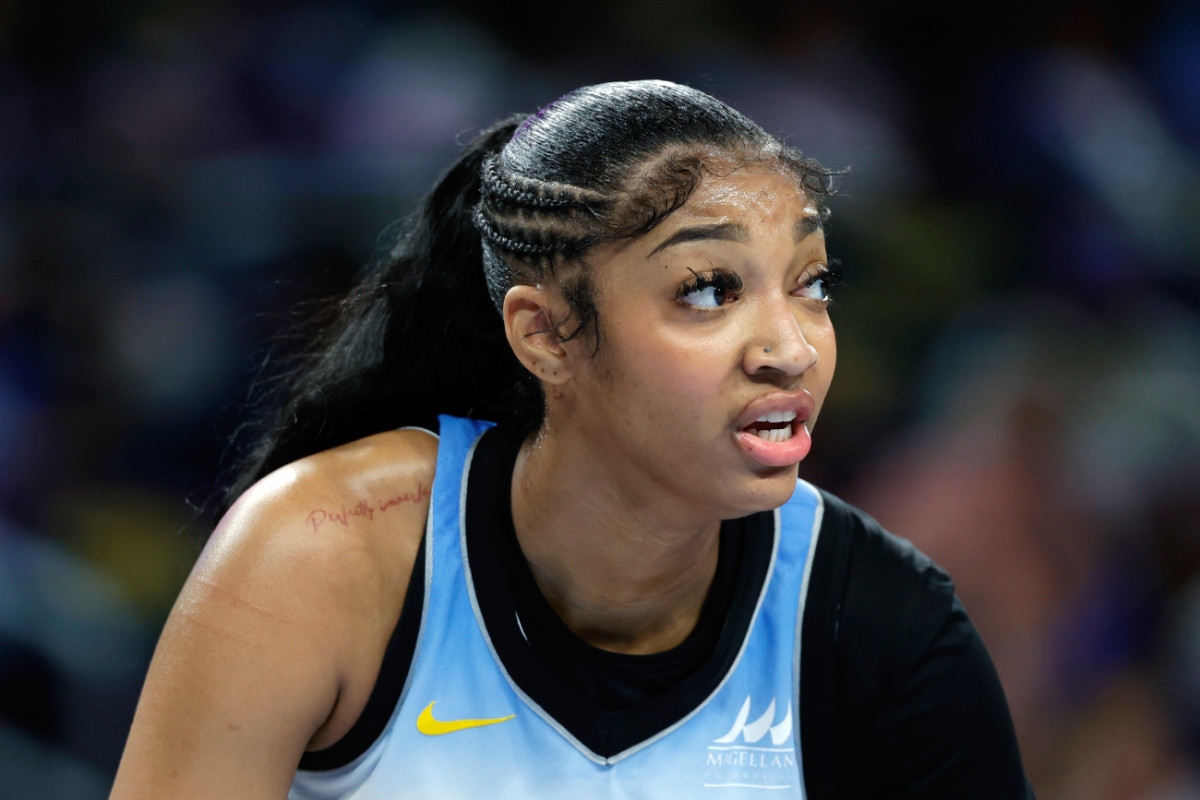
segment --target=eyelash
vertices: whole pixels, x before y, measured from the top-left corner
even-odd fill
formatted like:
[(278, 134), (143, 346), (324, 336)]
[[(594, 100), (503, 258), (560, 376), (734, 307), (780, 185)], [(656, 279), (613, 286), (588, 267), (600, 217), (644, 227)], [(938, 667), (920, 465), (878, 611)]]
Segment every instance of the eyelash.
[[(716, 308), (725, 305), (729, 299), (737, 300), (743, 292), (743, 283), (739, 275), (725, 270), (718, 269), (711, 272), (701, 274), (691, 270), (693, 277), (680, 285), (676, 292), (676, 300), (687, 306), (700, 309)], [(832, 303), (831, 293), (833, 288), (841, 282), (844, 274), (840, 261), (832, 259), (826, 264), (822, 265), (801, 283), (801, 289), (807, 289), (819, 283), (824, 283), (823, 297), (811, 298), (827, 304)], [(689, 295), (699, 293), (711, 288), (724, 296), (712, 298), (716, 301), (716, 306), (704, 306), (682, 302)]]
[[(676, 292), (676, 300), (681, 301), (688, 295), (701, 292), (710, 288), (722, 293), (730, 295), (735, 299), (740, 296), (743, 290), (743, 283), (740, 277), (734, 273), (719, 269), (711, 272), (701, 274), (691, 270), (693, 277), (680, 285)], [(724, 305), (724, 301), (717, 304)]]
[(834, 287), (841, 283), (844, 273), (840, 260), (830, 259), (827, 264), (821, 267), (801, 284), (802, 288), (806, 289), (820, 282), (824, 283), (824, 295), (820, 302), (832, 303), (831, 292)]

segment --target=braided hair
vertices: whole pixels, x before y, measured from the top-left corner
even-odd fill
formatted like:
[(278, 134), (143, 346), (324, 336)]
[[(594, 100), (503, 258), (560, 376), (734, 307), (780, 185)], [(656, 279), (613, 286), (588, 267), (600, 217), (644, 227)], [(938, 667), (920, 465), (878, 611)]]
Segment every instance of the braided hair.
[(735, 110), (698, 90), (660, 80), (602, 84), (572, 91), (532, 115), (518, 115), (492, 125), (473, 140), (440, 179), (412, 217), (400, 225), (395, 245), (373, 260), (347, 295), (331, 302), (321, 316), (319, 336), (297, 356), (265, 366), (276, 373), (258, 380), (254, 394), (266, 413), (239, 433), (250, 440), (222, 497), (221, 511), (257, 479), (293, 460), (377, 432), (405, 425), (430, 423), (440, 412), (538, 426), (545, 406), (540, 387), (511, 352), (498, 313), (508, 289), (520, 284), (555, 285), (570, 306), (569, 317), (555, 324), (563, 339), (588, 334), (600, 348), (600, 330), (591, 277), (583, 256), (598, 243), (643, 235), (683, 204), (705, 174), (718, 168), (772, 162), (790, 169), (825, 216), (834, 174), (790, 147)]

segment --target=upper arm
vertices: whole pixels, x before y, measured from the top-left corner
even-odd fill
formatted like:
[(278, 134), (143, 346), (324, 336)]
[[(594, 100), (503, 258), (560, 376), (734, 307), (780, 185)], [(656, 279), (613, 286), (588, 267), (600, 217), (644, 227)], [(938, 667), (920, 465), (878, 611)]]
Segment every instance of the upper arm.
[(113, 792), (113, 798), (186, 797), (283, 798), (286, 794), (302, 752), (308, 747), (329, 745), (353, 724), (373, 684), (384, 647), (399, 614), (428, 507), (437, 446), (422, 433), (394, 432), (304, 460), (264, 479), (239, 500), (219, 524), (186, 583), (166, 623), (150, 667)]

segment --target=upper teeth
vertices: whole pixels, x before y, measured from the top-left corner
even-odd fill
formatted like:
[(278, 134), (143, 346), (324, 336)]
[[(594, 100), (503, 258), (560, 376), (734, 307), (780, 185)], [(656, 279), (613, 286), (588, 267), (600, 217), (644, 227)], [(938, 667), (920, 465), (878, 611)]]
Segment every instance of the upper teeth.
[(756, 422), (769, 423), (792, 422), (797, 416), (795, 412), (791, 411), (774, 411), (766, 414), (757, 419)]

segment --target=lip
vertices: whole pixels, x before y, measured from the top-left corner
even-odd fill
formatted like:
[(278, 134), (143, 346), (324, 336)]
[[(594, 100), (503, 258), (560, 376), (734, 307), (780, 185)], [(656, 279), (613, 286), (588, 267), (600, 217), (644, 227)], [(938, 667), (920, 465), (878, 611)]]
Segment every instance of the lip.
[[(773, 392), (754, 399), (735, 417), (734, 440), (749, 457), (763, 465), (771, 467), (783, 467), (797, 464), (806, 457), (811, 447), (811, 440), (806, 423), (815, 410), (815, 399), (806, 389), (798, 392)], [(792, 422), (793, 435), (784, 442), (769, 442), (743, 429), (770, 412), (794, 412), (797, 418)]]

